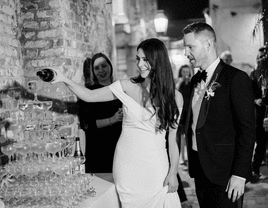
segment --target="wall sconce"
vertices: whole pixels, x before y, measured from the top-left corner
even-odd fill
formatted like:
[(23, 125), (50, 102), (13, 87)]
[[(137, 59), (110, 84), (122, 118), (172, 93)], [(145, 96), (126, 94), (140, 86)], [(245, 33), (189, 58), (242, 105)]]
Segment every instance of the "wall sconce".
[(168, 19), (164, 13), (164, 11), (162, 10), (158, 10), (156, 15), (154, 19), (155, 28), (157, 33), (162, 34), (166, 34), (168, 26)]

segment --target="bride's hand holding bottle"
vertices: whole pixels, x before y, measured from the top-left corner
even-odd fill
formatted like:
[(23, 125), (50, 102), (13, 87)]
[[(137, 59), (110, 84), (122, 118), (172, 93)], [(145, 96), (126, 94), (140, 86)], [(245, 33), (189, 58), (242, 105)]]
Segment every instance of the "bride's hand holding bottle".
[(64, 82), (67, 78), (63, 73), (60, 68), (52, 67), (48, 67), (50, 68), (45, 68), (37, 72), (36, 75), (40, 77), (43, 81), (48, 82), (51, 84), (53, 84), (59, 82)]

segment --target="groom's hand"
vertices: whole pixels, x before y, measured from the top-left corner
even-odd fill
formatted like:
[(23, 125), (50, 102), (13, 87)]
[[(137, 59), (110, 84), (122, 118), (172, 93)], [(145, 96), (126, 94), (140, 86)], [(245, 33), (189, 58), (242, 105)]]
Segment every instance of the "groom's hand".
[(245, 180), (242, 178), (232, 175), (228, 182), (226, 189), (226, 192), (228, 192), (228, 198), (233, 200), (232, 201), (234, 202), (240, 198), (244, 193), (245, 187)]

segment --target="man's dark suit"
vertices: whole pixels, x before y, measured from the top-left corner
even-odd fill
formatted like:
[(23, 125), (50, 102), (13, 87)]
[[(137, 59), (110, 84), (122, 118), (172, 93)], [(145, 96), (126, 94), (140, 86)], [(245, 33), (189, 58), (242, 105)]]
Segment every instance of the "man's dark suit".
[[(209, 99), (203, 98), (196, 127), (196, 135), (199, 163), (203, 171), (204, 175), (211, 183), (222, 186), (227, 186), (228, 181), (232, 175), (240, 176), (249, 181), (251, 177), (251, 162), (254, 145), (255, 137), (254, 108), (254, 100), (251, 82), (248, 75), (244, 72), (226, 64), (221, 60), (214, 72), (210, 81), (217, 81), (221, 86), (214, 91), (215, 95), (210, 97)], [(186, 126), (186, 139), (188, 151), (189, 171), (190, 176), (195, 178), (201, 173), (196, 171), (196, 161), (197, 155), (192, 149), (192, 130), (191, 126), (193, 117), (191, 104), (187, 113)], [(192, 100), (194, 92), (194, 84), (192, 83)], [(192, 81), (195, 80), (193, 76)]]
[(263, 100), (260, 106), (256, 104), (255, 105), (256, 127), (256, 145), (253, 158), (252, 166), (252, 170), (255, 175), (257, 175), (258, 176), (254, 176), (258, 178), (260, 174), (260, 168), (266, 152), (267, 134), (263, 126), (263, 121), (266, 116), (266, 107), (268, 103), (267, 101), (268, 97), (268, 93), (265, 92), (263, 96), (262, 89), (262, 83), (263, 79), (267, 79), (268, 78), (263, 76), (267, 73), (263, 72), (262, 73), (262, 68), (260, 67), (251, 72), (250, 77), (252, 81), (253, 90), (254, 94), (255, 100), (259, 99)]

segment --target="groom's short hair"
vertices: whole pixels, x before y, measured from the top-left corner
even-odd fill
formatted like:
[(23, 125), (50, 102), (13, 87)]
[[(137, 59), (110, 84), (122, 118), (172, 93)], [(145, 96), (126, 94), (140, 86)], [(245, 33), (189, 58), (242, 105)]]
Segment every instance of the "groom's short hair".
[(209, 24), (201, 22), (193, 22), (185, 27), (182, 31), (184, 35), (190, 33), (194, 33), (195, 35), (204, 34), (207, 36), (208, 36), (213, 39), (214, 42), (216, 42), (216, 35), (214, 30)]

